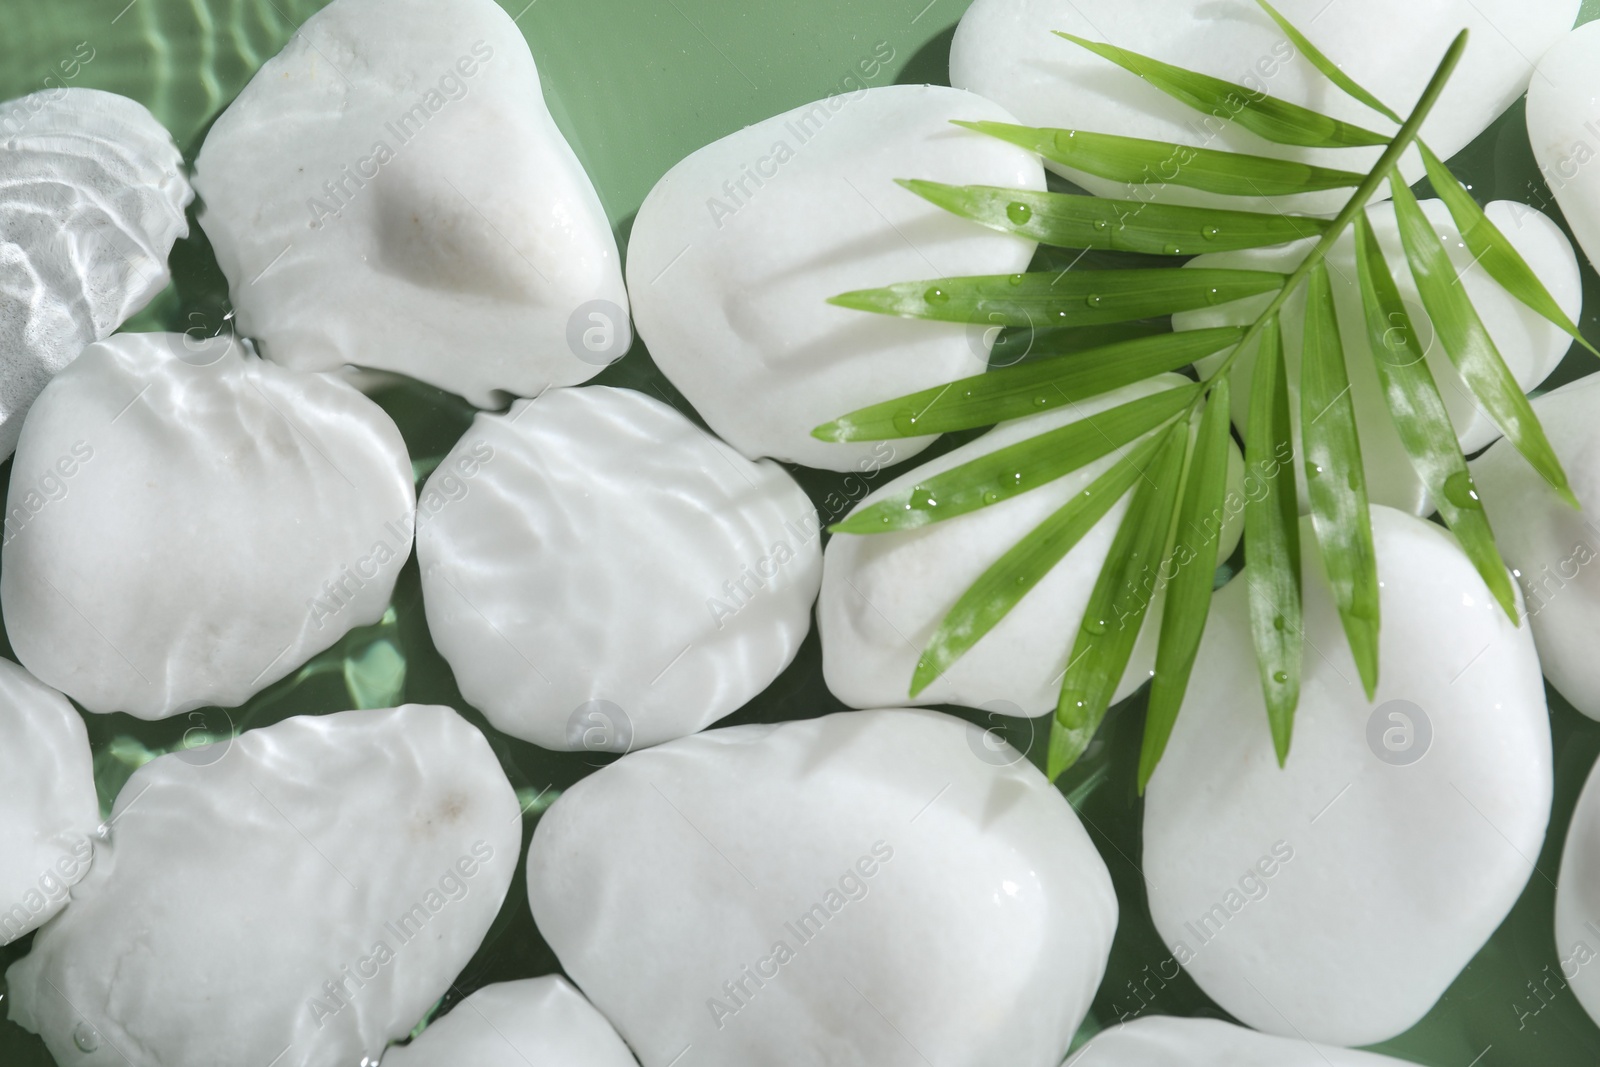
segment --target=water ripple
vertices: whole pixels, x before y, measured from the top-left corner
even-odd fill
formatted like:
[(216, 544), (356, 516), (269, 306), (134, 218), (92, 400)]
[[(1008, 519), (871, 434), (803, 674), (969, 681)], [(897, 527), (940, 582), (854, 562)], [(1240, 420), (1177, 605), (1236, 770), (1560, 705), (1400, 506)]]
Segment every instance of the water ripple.
[(0, 99), (12, 99), (43, 88), (67, 85), (97, 88), (120, 93), (145, 103), (170, 131), (191, 160), (205, 128), (266, 60), (282, 47), (300, 23), (324, 5), (325, 0), (132, 0), (57, 0), (51, 3), (18, 5), (7, 13), (8, 32), (0, 41)]

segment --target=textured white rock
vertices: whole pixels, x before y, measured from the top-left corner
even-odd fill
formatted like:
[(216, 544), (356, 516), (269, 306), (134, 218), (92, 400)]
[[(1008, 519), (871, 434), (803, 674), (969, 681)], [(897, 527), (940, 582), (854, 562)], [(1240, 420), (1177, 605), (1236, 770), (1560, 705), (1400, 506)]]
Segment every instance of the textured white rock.
[(1600, 778), (1592, 767), (1574, 810), (1564, 843), (1556, 890), (1554, 917), (1554, 938), (1562, 976), (1589, 1016), (1600, 1023), (1600, 969), (1594, 966), (1600, 947), (1600, 879)]
[(624, 750), (689, 734), (736, 710), (768, 685), (793, 658), (806, 634), (821, 572), (817, 514), (803, 491), (776, 463), (749, 461), (666, 405), (633, 390), (593, 387), (551, 391), (502, 415), (482, 414), (427, 483), (418, 504), (418, 556), (430, 633), (454, 671), (463, 695), (501, 730), (549, 748)]
[(979, 755), (969, 724), (939, 713), (904, 709), (838, 713), (817, 719), (720, 729), (626, 756), (569, 789), (541, 819), (529, 849), (528, 888), (534, 918), (566, 970), (630, 1043), (646, 1067), (665, 1067), (691, 1043), (698, 1064), (817, 1063), (890, 1067), (925, 1063), (1051, 1067), (1060, 1061), (1102, 975), (1118, 911), (1108, 872), (1069, 805), (1032, 765), (1008, 748), (1009, 765)]
[(175, 240), (189, 234), (184, 210), (194, 195), (184, 175), (181, 156), (165, 128), (140, 103), (112, 93), (80, 88), (57, 88), (0, 104), (0, 184), (5, 191), (0, 203), (0, 459), (13, 451), (26, 410), (45, 384), (90, 342), (106, 337), (166, 287), (170, 279), (166, 260)]
[(0, 944), (8, 943), (43, 923), (68, 903), (68, 889), (82, 878), (94, 856), (91, 837), (100, 822), (88, 735), (80, 715), (61, 694), (46, 686), (9, 660), (0, 659), (0, 737), (6, 738), (0, 752), (0, 842)]
[(124, 333), (93, 345), (48, 385), (31, 411), (15, 457), (6, 513), (0, 595), (8, 634), (18, 657), (37, 676), (97, 712), (123, 711), (151, 720), (206, 705), (235, 706), (338, 640), (349, 629), (379, 619), (410, 548), (414, 482), (404, 443), (389, 416), (350, 386), (325, 375), (295, 371), (258, 359), (242, 341)]
[[(959, 324), (903, 320), (827, 305), (825, 299), (843, 292), (929, 277), (1016, 272), (1026, 267), (1035, 244), (956, 218), (892, 182), (904, 178), (1043, 189), (1043, 172), (1037, 156), (949, 124), (952, 119), (1012, 120), (992, 102), (944, 86), (886, 86), (833, 96), (757, 123), (693, 153), (668, 172), (645, 199), (631, 233), (627, 271), (637, 326), (655, 361), (719, 435), (750, 458), (766, 456), (832, 470), (856, 470), (880, 455), (873, 443), (837, 444), (813, 439), (810, 429), (856, 408), (982, 371), (988, 360), (984, 330)], [(921, 451), (931, 437), (893, 442), (895, 462)]]
[[(1358, 285), (1353, 236), (1347, 231), (1327, 256), (1371, 501), (1425, 516), (1434, 507), (1397, 434), (1381, 389), (1375, 362), (1379, 357), (1397, 362), (1411, 359), (1398, 332), (1392, 348), (1373, 353)], [(1476, 263), (1441, 201), (1421, 202), (1485, 326), (1514, 377), (1525, 390), (1532, 390), (1554, 370), (1572, 344), (1571, 337), (1510, 295)], [(1426, 361), (1466, 452), (1478, 451), (1502, 434), (1473, 398), (1437, 336), (1421, 302), (1402, 245), (1391, 204), (1372, 206), (1369, 218), (1426, 355)], [(1578, 265), (1571, 246), (1555, 223), (1538, 211), (1510, 201), (1494, 201), (1484, 211), (1540, 277), (1562, 310), (1575, 322), (1583, 303)], [(1303, 259), (1311, 241), (1277, 247), (1201, 255), (1191, 262), (1195, 267), (1232, 267), (1289, 272)], [(1305, 300), (1303, 288), (1288, 299), (1283, 315), (1292, 422), (1298, 438), (1300, 420), (1298, 383)], [(1255, 298), (1173, 316), (1177, 330), (1250, 322), (1271, 297)], [(1242, 432), (1247, 420), (1253, 354), (1245, 354), (1234, 364), (1233, 423)], [(1308, 508), (1303, 465), (1296, 464), (1301, 503)], [(1205, 369), (1217, 363), (1214, 358), (1199, 363)]]
[[(943, 619), (966, 589), (1020, 538), (1089, 485), (1116, 461), (1116, 453), (1037, 489), (967, 515), (907, 531), (873, 535), (836, 535), (827, 545), (818, 610), (825, 679), (831, 692), (850, 706), (865, 708), (905, 703), (916, 662)], [(912, 702), (983, 707), (1005, 714), (1043, 715), (1056, 709), (1062, 674), (1087, 603), (1128, 501), (1120, 501), (988, 634)], [(856, 510), (977, 457), (1101, 411), (1187, 381), (1177, 375), (1164, 375), (1082, 403), (1005, 423), (981, 437), (907, 473), (867, 495)], [(1221, 559), (1236, 545), (1245, 500), (1241, 458), (1231, 449), (1230, 488), (1225, 502)], [(1147, 680), (1154, 662), (1156, 615), (1151, 615), (1116, 696), (1118, 700)]]
[[(1382, 147), (1319, 149), (1279, 145), (1189, 108), (1112, 63), (1052, 33), (1059, 31), (1114, 45), (1311, 108), (1383, 135), (1394, 132), (1395, 125), (1339, 91), (1293, 48), (1286, 36), (1252, 0), (1224, 0), (1201, 4), (1186, 0), (978, 0), (966, 11), (951, 45), (950, 82), (993, 99), (1028, 125), (1078, 129), (1291, 159), (1363, 173), (1376, 162)], [(1285, 0), (1275, 6), (1323, 52), (1372, 93), (1404, 116), (1411, 108), (1458, 31), (1469, 29), (1471, 43), (1421, 133), (1431, 148), (1446, 160), (1478, 135), (1528, 87), (1533, 62), (1572, 26), (1580, 8), (1577, 0), (1427, 0), (1399, 5), (1380, 0), (1342, 2), (1335, 18), (1322, 18), (1326, 0)], [(1147, 187), (1140, 199), (1264, 208), (1265, 202), (1168, 185)], [(1348, 188), (1277, 200), (1279, 207), (1334, 212), (1348, 199)], [(1128, 197), (1126, 186), (1058, 168), (1061, 172), (1099, 195)], [(1411, 181), (1422, 174), (1421, 161), (1413, 150), (1402, 163)]]
[(1569, 225), (1591, 263), (1600, 252), (1600, 146), (1600, 67), (1595, 63), (1600, 54), (1600, 25), (1590, 22), (1573, 30), (1546, 50), (1538, 61), (1537, 76), (1529, 82), (1525, 121), (1534, 156)]
[(353, 1064), (407, 1033), (468, 962), (498, 911), (518, 860), (521, 821), (515, 794), (483, 735), (448, 707), (412, 706), (297, 717), (238, 736), (224, 753), (199, 748), (160, 757), (137, 770), (117, 797), (110, 836), (66, 911), (37, 935), (31, 953), (8, 969), (10, 1019), (43, 1037), (58, 1063), (128, 1067), (208, 1067), (220, 1063), (273, 1063), (278, 1067)]
[(492, 984), (479, 989), (434, 1022), (410, 1045), (392, 1049), (383, 1057), (383, 1067), (524, 1067), (549, 1064), (553, 1067), (637, 1067), (635, 1059), (606, 1019), (561, 976), (551, 976)]
[(1272, 1036), (1215, 1019), (1148, 1016), (1100, 1033), (1067, 1062), (1067, 1067), (1385, 1067), (1392, 1064), (1401, 1067), (1407, 1062), (1371, 1053), (1309, 1043), (1303, 1039)]
[(1204, 991), (1240, 1021), (1268, 1032), (1338, 1045), (1364, 1045), (1396, 1035), (1419, 1020), (1501, 922), (1523, 888), (1544, 838), (1552, 791), (1551, 742), (1539, 662), (1528, 629), (1514, 627), (1446, 530), (1381, 506), (1371, 513), (1381, 591), (1380, 679), (1374, 703), (1365, 699), (1304, 519), (1306, 651), (1292, 746), (1283, 770), (1273, 754), (1248, 628), (1245, 591), (1249, 570), (1217, 593), (1182, 712), (1146, 794), (1143, 862), (1152, 916), (1164, 941)]
[(1600, 530), (1593, 519), (1600, 500), (1600, 375), (1590, 375), (1533, 400), (1533, 406), (1584, 510), (1574, 510), (1554, 493), (1507, 441), (1498, 442), (1470, 466), (1502, 554), (1518, 578), (1526, 603), (1526, 611), (1545, 676), (1577, 709), (1592, 718), (1600, 718), (1600, 664), (1594, 653), (1593, 635), (1600, 624)]
[(308, 19), (278, 56), (268, 61), (212, 127), (196, 162), (195, 184), (205, 203), (200, 219), (229, 282), (240, 330), (262, 342), (265, 356), (300, 369), (331, 370), (348, 363), (401, 372), (461, 395), (478, 406), (496, 406), (496, 390), (531, 396), (548, 385), (581, 383), (628, 348), (627, 300), (614, 238), (593, 186), (544, 105), (538, 73), (518, 26), (491, 0), (338, 0)]

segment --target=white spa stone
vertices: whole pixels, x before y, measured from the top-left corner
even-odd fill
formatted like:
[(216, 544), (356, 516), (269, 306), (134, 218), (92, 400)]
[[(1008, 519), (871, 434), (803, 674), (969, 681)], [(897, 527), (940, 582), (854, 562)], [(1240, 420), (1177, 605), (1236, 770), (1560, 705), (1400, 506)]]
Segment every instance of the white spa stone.
[(8, 969), (10, 1019), (42, 1037), (58, 1063), (97, 1067), (214, 1067), (220, 1063), (326, 1067), (376, 1060), (388, 1042), (406, 1035), (474, 954), (500, 907), (518, 860), (521, 826), (517, 798), (483, 735), (448, 707), (409, 705), (398, 708), (295, 717), (204, 748), (163, 755), (133, 773), (114, 806), (110, 834), (68, 908), (36, 936), (31, 953)]
[(68, 890), (86, 874), (93, 857), (93, 836), (100, 822), (89, 739), (81, 716), (60, 693), (46, 686), (11, 661), (0, 658), (0, 751), (0, 880), (0, 944), (9, 943), (48, 920), (68, 904)]
[(822, 570), (818, 517), (805, 492), (775, 463), (749, 461), (666, 405), (634, 390), (598, 387), (554, 390), (499, 415), (481, 414), (428, 481), (419, 500), (417, 539), (428, 628), (467, 699), (506, 733), (552, 749), (623, 751), (689, 734), (734, 711), (765, 689), (792, 660), (807, 632)]
[(1600, 778), (1592, 767), (1574, 810), (1564, 843), (1555, 896), (1554, 937), (1562, 975), (1579, 1002), (1592, 1019), (1600, 1023), (1600, 970), (1593, 966), (1600, 945), (1600, 874)]
[(383, 1057), (382, 1067), (603, 1067), (637, 1067), (636, 1061), (608, 1021), (563, 977), (553, 975), (494, 984), (480, 988), (435, 1021), (410, 1045), (389, 1050)]
[(199, 342), (180, 334), (119, 334), (91, 346), (45, 388), (28, 418), (13, 464), (0, 560), (0, 604), (16, 655), (36, 676), (93, 710), (157, 719), (206, 705), (235, 706), (336, 642), (349, 629), (379, 620), (410, 549), (414, 492), (410, 462), (398, 430), (385, 412), (355, 389), (327, 375), (296, 371), (256, 358), (247, 343), (223, 336)]
[[(1401, 442), (1382, 392), (1375, 362), (1380, 357), (1397, 363), (1410, 359), (1397, 325), (1394, 346), (1373, 351), (1359, 289), (1353, 233), (1346, 231), (1327, 256), (1370, 501), (1424, 516), (1435, 507)], [(1467, 293), (1511, 373), (1525, 391), (1533, 389), (1554, 370), (1573, 343), (1571, 337), (1501, 288), (1475, 261), (1441, 200), (1420, 203), (1439, 235)], [(1369, 209), (1372, 226), (1425, 352), (1425, 359), (1466, 453), (1478, 451), (1502, 435), (1470, 393), (1425, 312), (1404, 253), (1391, 203)], [(1533, 208), (1507, 200), (1488, 203), (1485, 213), (1535, 271), (1563, 311), (1576, 322), (1583, 304), (1578, 264), (1570, 244), (1554, 222)], [(1312, 245), (1307, 241), (1277, 247), (1201, 255), (1191, 265), (1292, 272)], [(1305, 287), (1288, 299), (1282, 316), (1292, 422), (1297, 439), (1300, 425), (1299, 368), (1304, 326)], [(1270, 296), (1174, 315), (1175, 329), (1195, 329), (1251, 321), (1270, 300)], [(1245, 353), (1234, 365), (1232, 399), (1234, 424), (1242, 434), (1247, 420), (1254, 353)], [(1301, 508), (1309, 509), (1303, 464), (1296, 464)], [(1218, 362), (1214, 356), (1198, 363), (1206, 371)]]
[[(1252, 0), (1139, 0), (977, 0), (966, 12), (951, 43), (950, 82), (994, 100), (1026, 125), (1077, 129), (1290, 159), (1363, 173), (1375, 163), (1383, 147), (1324, 149), (1277, 145), (1233, 124), (1190, 108), (1109, 61), (1053, 34), (1055, 30), (1110, 44), (1295, 103), (1387, 136), (1396, 126), (1343, 93), (1295, 51), (1287, 37)], [(1407, 115), (1455, 36), (1468, 28), (1471, 40), (1451, 80), (1422, 129), (1422, 137), (1442, 160), (1468, 144), (1528, 88), (1534, 62), (1574, 24), (1579, 0), (1423, 0), (1399, 5), (1385, 0), (1343, 0), (1333, 17), (1322, 18), (1327, 0), (1283, 0), (1275, 5), (1314, 45), (1393, 110)], [(1268, 200), (1212, 194), (1176, 185), (1144, 186), (1140, 199), (1267, 210)], [(1349, 188), (1276, 199), (1281, 208), (1333, 213), (1349, 198)], [(1096, 194), (1130, 198), (1123, 184), (1051, 166)], [(1413, 149), (1402, 162), (1409, 181), (1422, 176), (1421, 159)]]
[(1595, 654), (1593, 636), (1600, 627), (1600, 531), (1594, 521), (1600, 498), (1600, 375), (1589, 375), (1533, 400), (1533, 408), (1568, 476), (1570, 487), (1584, 508), (1577, 511), (1561, 499), (1506, 440), (1498, 442), (1471, 464), (1472, 474), (1502, 554), (1517, 577), (1526, 602), (1526, 612), (1545, 677), (1577, 709), (1591, 718), (1600, 718), (1600, 661)]
[(1101, 1032), (1068, 1061), (1066, 1067), (1403, 1067), (1407, 1062), (1372, 1053), (1310, 1043), (1302, 1039), (1272, 1036), (1215, 1019), (1148, 1016)]
[[(835, 534), (826, 548), (818, 616), (825, 680), (832, 694), (853, 707), (866, 708), (906, 703), (959, 704), (1013, 715), (1042, 716), (1056, 709), (1060, 684), (1086, 606), (1127, 505), (1126, 495), (995, 627), (915, 699), (907, 695), (916, 663), (943, 619), (966, 589), (1019, 539), (1114, 465), (1115, 453), (1029, 492), (962, 516), (910, 530), (871, 535)], [(907, 473), (866, 495), (856, 510), (906, 490), (934, 474), (1117, 405), (1188, 381), (1177, 375), (1163, 375), (1078, 404), (1004, 423), (977, 439)], [(1121, 700), (1150, 677), (1164, 594), (1158, 593), (1115, 698)], [(1230, 445), (1230, 479), (1219, 559), (1226, 559), (1237, 542), (1245, 501), (1241, 457)]]
[[(687, 156), (660, 180), (641, 206), (630, 238), (627, 270), (637, 327), (658, 366), (719, 435), (750, 458), (765, 456), (831, 470), (860, 470), (880, 456), (881, 443), (827, 443), (809, 436), (812, 428), (856, 408), (983, 371), (992, 339), (981, 326), (901, 319), (828, 305), (826, 299), (847, 291), (933, 277), (1011, 273), (1025, 269), (1035, 244), (955, 217), (893, 182), (904, 177), (1043, 190), (1043, 170), (1033, 153), (951, 125), (951, 119), (1012, 120), (1002, 107), (949, 87), (895, 85), (836, 95), (749, 126)], [(893, 441), (893, 462), (926, 448), (931, 437)]]
[(1537, 74), (1529, 83), (1526, 110), (1528, 136), (1536, 161), (1576, 238), (1591, 263), (1600, 252), (1600, 109), (1600, 27), (1591, 22), (1572, 30), (1548, 49), (1538, 61)]
[(181, 156), (168, 131), (138, 102), (112, 93), (82, 88), (57, 88), (0, 104), (0, 301), (0, 460), (13, 452), (26, 410), (48, 381), (90, 343), (106, 337), (165, 288), (170, 280), (167, 259), (175, 239), (189, 235), (184, 211), (194, 195), (184, 174)]
[(348, 363), (400, 372), (461, 395), (480, 407), (499, 406), (498, 391), (529, 396), (547, 386), (583, 382), (628, 349), (627, 300), (614, 238), (594, 188), (548, 112), (530, 50), (510, 15), (490, 0), (337, 0), (307, 20), (278, 56), (268, 61), (212, 127), (196, 162), (195, 185), (205, 203), (199, 219), (227, 276), (240, 331), (261, 341), (264, 356), (303, 370), (331, 370)]
[(1337, 1045), (1369, 1045), (1403, 1032), (1422, 1017), (1503, 920), (1527, 881), (1544, 837), (1552, 795), (1551, 742), (1543, 684), (1531, 634), (1509, 621), (1448, 531), (1393, 509), (1373, 507), (1372, 522), (1381, 592), (1380, 677), (1375, 701), (1364, 698), (1306, 518), (1302, 520), (1306, 645), (1291, 749), (1281, 770), (1273, 752), (1247, 618), (1248, 567), (1216, 595), (1183, 708), (1145, 797), (1143, 863), (1152, 918), (1169, 950), (1208, 995), (1238, 1020), (1268, 1033)]
[(969, 723), (932, 711), (896, 709), (838, 713), (815, 719), (716, 730), (625, 756), (570, 788), (542, 816), (529, 849), (528, 887), (533, 916), (564, 968), (635, 1050), (645, 1067), (666, 1067), (691, 1044), (694, 1063), (709, 1067), (800, 1062), (855, 1067), (925, 1067), (927, 1057), (946, 1067), (1053, 1067), (1060, 1062), (1101, 978), (1117, 918), (1117, 904), (1106, 868), (1065, 798), (1016, 752), (1007, 765), (979, 756)]

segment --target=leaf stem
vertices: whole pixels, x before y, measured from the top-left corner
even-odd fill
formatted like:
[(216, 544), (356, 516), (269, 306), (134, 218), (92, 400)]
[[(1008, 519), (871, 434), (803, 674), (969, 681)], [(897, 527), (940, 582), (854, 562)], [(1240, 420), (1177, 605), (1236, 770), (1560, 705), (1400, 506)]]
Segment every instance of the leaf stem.
[(1216, 380), (1228, 372), (1240, 353), (1248, 348), (1296, 289), (1327, 254), (1396, 166), (1400, 157), (1418, 137), (1422, 125), (1444, 89), (1466, 46), (1469, 31), (1463, 29), (1452, 42), (1420, 97), (1416, 106), (1372, 168), (1310, 252), (1287, 278), (1283, 286), (1213, 373), (1202, 384), (1206, 396)]

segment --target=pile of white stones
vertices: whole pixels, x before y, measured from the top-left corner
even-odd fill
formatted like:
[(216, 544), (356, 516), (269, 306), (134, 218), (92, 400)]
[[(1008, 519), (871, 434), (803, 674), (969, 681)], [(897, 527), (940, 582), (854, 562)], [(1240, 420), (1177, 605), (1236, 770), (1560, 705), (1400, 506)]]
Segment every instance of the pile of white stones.
[[(638, 210), (625, 270), (598, 194), (550, 115), (522, 32), (492, 0), (336, 0), (304, 24), (210, 128), (188, 184), (170, 136), (134, 101), (78, 88), (27, 101), (28, 128), (0, 148), (0, 452), (15, 451), (0, 559), (0, 607), (19, 665), (0, 662), (0, 940), (39, 931), (7, 976), (9, 1012), (65, 1065), (627, 1064), (1058, 1065), (1100, 986), (1119, 916), (1109, 872), (1071, 805), (1022, 755), (948, 713), (900, 706), (918, 654), (961, 591), (1025, 530), (1092, 481), (1106, 460), (1008, 502), (918, 530), (824, 541), (822, 517), (782, 462), (875, 477), (933, 440), (829, 445), (808, 431), (843, 412), (983, 370), (991, 341), (961, 325), (859, 315), (824, 298), (916, 277), (1023, 271), (1033, 243), (946, 215), (892, 178), (1045, 189), (1036, 155), (950, 124), (988, 119), (1106, 131), (1325, 162), (1327, 156), (1204, 125), (1136, 78), (1062, 46), (1052, 29), (1115, 41), (1354, 120), (1272, 22), (1245, 0), (976, 0), (955, 34), (948, 86), (847, 90), (728, 135), (673, 166)], [(1433, 510), (1385, 416), (1362, 330), (1347, 330), (1382, 592), (1382, 683), (1365, 698), (1318, 558), (1304, 558), (1306, 661), (1292, 751), (1278, 766), (1256, 677), (1242, 573), (1217, 592), (1185, 706), (1145, 801), (1142, 867), (1152, 918), (1177, 965), (1243, 1024), (1150, 1017), (1104, 1031), (1083, 1051), (1085, 1065), (1373, 1065), (1396, 1061), (1346, 1049), (1387, 1039), (1417, 1023), (1505, 917), (1531, 874), (1551, 810), (1552, 760), (1544, 681), (1600, 719), (1600, 530), (1529, 476), (1439, 352), (1427, 357), (1473, 464), (1478, 490), (1520, 584), (1526, 627), (1509, 621)], [(1441, 157), (1461, 149), (1527, 89), (1529, 136), (1580, 244), (1600, 254), (1600, 169), (1586, 168), (1600, 91), (1600, 25), (1570, 32), (1577, 0), (1347, 0), (1315, 37), (1382, 99), (1414, 99), (1432, 56), (1463, 26), (1481, 31), (1424, 131)], [(428, 629), (467, 699), (498, 732), (554, 750), (627, 753), (560, 796), (521, 855), (523, 813), (492, 738), (448, 707), (416, 705), (300, 717), (159, 757), (133, 773), (102, 823), (81, 712), (161, 719), (244, 702), (383, 613), (415, 542)], [(922, 701), (1044, 716), (1123, 507), (1118, 504)], [(237, 336), (114, 332), (168, 283), (167, 258), (197, 191), (200, 222), (229, 281)], [(484, 985), (402, 1046), (485, 939), (524, 861), (529, 908), (566, 974)], [(486, 409), (418, 490), (405, 440), (347, 367), (415, 377)], [(1569, 339), (1489, 282), (1437, 202), (1425, 205), (1519, 385), (1534, 390), (1562, 359)], [(1600, 785), (1589, 782), (1566, 842), (1554, 933), (1564, 959), (1600, 919)], [(851, 712), (701, 732), (770, 687), (808, 639), (815, 604), (827, 685)], [(1581, 502), (1600, 509), (1600, 383), (1589, 377), (1534, 401)], [(1174, 376), (1006, 424), (863, 495), (861, 508), (960, 462), (1178, 382)], [(1519, 204), (1487, 209), (1574, 320), (1581, 303), (1577, 256), (1553, 221)], [(708, 428), (640, 392), (582, 384), (629, 350), (633, 327)], [(1262, 479), (1233, 455), (1223, 548)], [(1200, 256), (1198, 264), (1283, 269), (1306, 248)], [(1176, 317), (1178, 330), (1249, 320), (1243, 302)], [(1600, 978), (1585, 970), (1572, 988), (1600, 1020)], [(1140, 646), (1118, 696), (1147, 680), (1154, 656)], [(1372, 210), (1380, 241), (1398, 248), (1391, 212)], [(1276, 205), (1322, 212), (1337, 202), (1310, 195)], [(1335, 291), (1341, 315), (1356, 315), (1354, 282)], [(1089, 175), (1062, 172), (1098, 194), (1121, 191)], [(1319, 4), (1282, 3), (1303, 26)], [(1401, 294), (1416, 287), (1396, 251)]]

